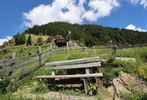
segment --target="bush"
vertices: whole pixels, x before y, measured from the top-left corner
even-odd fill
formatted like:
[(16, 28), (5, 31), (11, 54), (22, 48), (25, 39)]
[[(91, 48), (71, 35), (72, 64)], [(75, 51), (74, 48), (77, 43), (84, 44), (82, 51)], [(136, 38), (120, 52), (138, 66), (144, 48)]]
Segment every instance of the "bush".
[(44, 42), (43, 41), (42, 37), (38, 37), (37, 42), (38, 43)]

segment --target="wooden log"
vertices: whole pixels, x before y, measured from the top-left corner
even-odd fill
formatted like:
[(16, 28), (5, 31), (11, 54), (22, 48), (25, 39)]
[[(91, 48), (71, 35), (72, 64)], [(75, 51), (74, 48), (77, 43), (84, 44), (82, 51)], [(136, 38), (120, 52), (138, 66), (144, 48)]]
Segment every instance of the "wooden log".
[[(83, 64), (73, 65), (65, 66), (51, 67), (46, 67), (45, 70), (54, 70), (67, 69), (72, 69), (79, 68), (83, 68), (96, 67), (101, 66), (101, 63), (99, 62), (95, 62), (97, 63), (91, 63)], [(88, 69), (87, 68), (87, 70), (88, 70)]]
[(8, 81), (9, 81), (13, 78), (18, 77), (24, 74), (25, 74), (30, 71), (40, 66), (38, 65), (40, 64), (36, 65), (27, 69), (24, 70), (10, 76), (5, 79)]
[(50, 49), (52, 49), (52, 44), (50, 44)]
[(118, 47), (117, 49), (129, 48), (140, 47), (147, 46), (147, 44), (141, 44), (139, 45), (135, 45), (122, 47)]
[(86, 77), (84, 78), (93, 77), (103, 77), (103, 74), (101, 73), (94, 73), (90, 74), (85, 74), (71, 75), (57, 75), (53, 76), (49, 75), (35, 76), (34, 78), (48, 78), (46, 79), (51, 78), (82, 78)]
[(39, 54), (35, 54), (33, 55), (26, 56), (20, 57), (18, 57), (13, 59), (1, 60), (0, 62), (0, 66), (7, 64), (8, 64), (19, 61), (32, 58), (38, 56), (39, 56)]
[(89, 72), (89, 68), (85, 68), (86, 74), (91, 74)]
[(116, 58), (117, 56), (117, 46), (115, 44), (114, 51)]
[(46, 55), (41, 58), (41, 60), (42, 60), (53, 53), (55, 50), (52, 51)]
[[(12, 58), (13, 60), (15, 58), (16, 54), (17, 53), (13, 53)], [(13, 72), (12, 70), (11, 73), (10, 71), (8, 76), (11, 76)], [(14, 67), (14, 61), (10, 66), (10, 69), (13, 65)]]
[(85, 46), (83, 49), (83, 52), (85, 52)]
[(67, 46), (67, 51), (69, 54), (68, 42), (66, 42)]
[[(55, 76), (55, 70), (52, 70), (52, 76)], [(55, 65), (53, 65), (53, 68), (57, 66)]]
[(29, 62), (26, 62), (22, 64), (16, 65), (9, 68), (7, 68), (0, 70), (0, 75), (13, 71), (26, 66), (39, 61), (39, 59), (34, 60)]
[(96, 53), (95, 46), (93, 46), (94, 48), (94, 52), (96, 56)]
[(45, 88), (46, 84), (46, 79), (44, 78), (42, 78), (42, 84)]
[(27, 80), (30, 75), (22, 79), (15, 84), (16, 87), (20, 86), (23, 82)]
[(62, 61), (54, 62), (46, 63), (46, 66), (61, 65), (73, 64), (84, 63), (92, 62), (96, 61), (100, 61), (99, 57), (93, 57), (89, 58), (78, 59), (72, 60)]
[(88, 94), (88, 85), (89, 87), (88, 83), (87, 78), (83, 78), (84, 86), (85, 94)]
[(39, 67), (41, 67), (41, 54), (42, 56), (41, 51), (41, 47), (39, 47)]
[(48, 50), (47, 50), (43, 52), (42, 51), (42, 55), (51, 51), (50, 49)]

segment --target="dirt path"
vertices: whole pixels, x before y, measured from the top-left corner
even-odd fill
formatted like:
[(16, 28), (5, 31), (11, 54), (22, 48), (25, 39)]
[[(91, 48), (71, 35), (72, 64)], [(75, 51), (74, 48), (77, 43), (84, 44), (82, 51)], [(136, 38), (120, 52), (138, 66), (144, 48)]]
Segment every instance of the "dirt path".
[[(45, 99), (46, 100), (99, 100), (99, 99), (92, 97), (84, 97), (80, 96), (66, 95), (62, 93), (56, 92), (50, 92), (42, 94), (36, 94), (30, 93), (30, 92), (33, 87), (31, 87), (31, 88), (26, 86), (24, 89), (20, 90), (16, 91), (18, 92), (13, 93), (16, 98), (20, 95), (23, 97), (21, 98), (28, 99), (34, 99), (38, 97), (41, 97)], [(104, 94), (106, 95), (104, 95), (102, 100), (113, 100), (113, 93), (114, 92), (109, 92), (109, 94), (109, 95)], [(116, 95), (115, 100), (121, 100), (119, 97), (118, 99)], [(114, 88), (109, 88), (109, 91), (111, 91), (112, 90), (113, 91), (113, 89)]]

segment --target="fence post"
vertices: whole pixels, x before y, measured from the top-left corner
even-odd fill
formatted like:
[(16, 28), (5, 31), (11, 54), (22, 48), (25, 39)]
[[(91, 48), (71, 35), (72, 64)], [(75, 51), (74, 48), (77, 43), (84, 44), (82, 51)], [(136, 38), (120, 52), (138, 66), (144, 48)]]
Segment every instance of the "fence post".
[(67, 46), (67, 51), (69, 54), (68, 42), (66, 42)]
[(85, 52), (85, 47), (83, 47), (83, 52)]
[(49, 45), (47, 49), (48, 51), (49, 49)]
[(117, 56), (117, 46), (115, 44), (114, 51), (116, 58)]
[(39, 67), (41, 67), (41, 47), (39, 47)]
[(52, 48), (52, 44), (50, 44), (50, 50)]
[[(16, 53), (13, 53), (12, 58), (12, 59), (16, 57)], [(8, 76), (11, 76), (13, 72), (12, 70), (11, 73), (10, 71)], [(10, 67), (14, 66), (14, 61), (10, 66)]]
[(96, 56), (95, 46), (92, 47), (94, 47), (94, 52)]

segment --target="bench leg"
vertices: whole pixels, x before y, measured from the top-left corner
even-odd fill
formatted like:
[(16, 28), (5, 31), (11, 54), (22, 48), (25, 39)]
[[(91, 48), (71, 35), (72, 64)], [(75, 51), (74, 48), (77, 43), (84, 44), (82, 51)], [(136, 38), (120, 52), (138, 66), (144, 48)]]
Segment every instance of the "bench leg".
[(87, 78), (83, 78), (84, 84), (85, 95), (86, 94), (88, 94), (88, 83)]
[(46, 79), (44, 78), (42, 78), (42, 85), (45, 86), (46, 86)]

